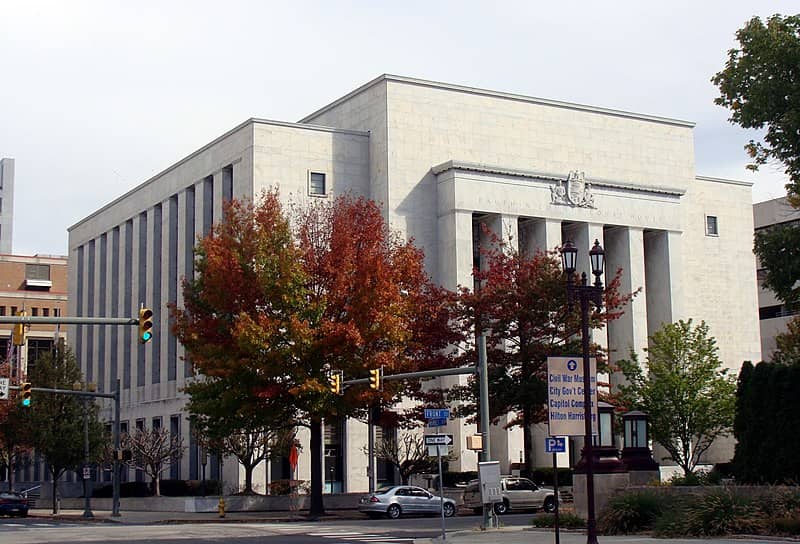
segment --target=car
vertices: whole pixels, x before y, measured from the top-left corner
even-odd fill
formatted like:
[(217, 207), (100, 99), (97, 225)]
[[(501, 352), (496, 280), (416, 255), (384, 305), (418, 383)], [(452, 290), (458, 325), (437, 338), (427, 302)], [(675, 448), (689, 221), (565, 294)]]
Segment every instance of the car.
[(28, 514), (29, 505), (27, 499), (19, 493), (11, 491), (6, 492), (0, 492), (0, 514), (17, 515), (25, 518)]
[[(541, 509), (547, 512), (555, 511), (556, 503), (554, 490), (551, 488), (538, 486), (530, 480), (526, 478), (510, 476), (501, 476), (501, 485), (502, 502), (494, 503), (494, 510), (499, 515), (505, 514), (512, 510), (535, 509)], [(464, 508), (470, 508), (476, 513), (482, 512), (481, 494), (478, 480), (472, 480), (464, 491)]]
[(372, 493), (361, 497), (359, 501), (359, 511), (364, 513), (371, 517), (376, 518), (385, 515), (392, 519), (396, 519), (403, 515), (426, 514), (441, 514), (443, 508), (445, 517), (452, 517), (456, 511), (456, 502), (452, 499), (437, 496), (420, 487), (405, 485), (384, 486)]

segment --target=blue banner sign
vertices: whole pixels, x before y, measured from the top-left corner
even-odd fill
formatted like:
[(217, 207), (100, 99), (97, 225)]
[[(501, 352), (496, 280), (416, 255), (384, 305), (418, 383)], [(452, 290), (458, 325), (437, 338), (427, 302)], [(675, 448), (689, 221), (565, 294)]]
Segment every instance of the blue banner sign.
[(426, 422), (426, 426), (429, 427), (441, 427), (446, 425), (447, 423), (447, 418), (437, 418), (435, 419), (430, 419)]

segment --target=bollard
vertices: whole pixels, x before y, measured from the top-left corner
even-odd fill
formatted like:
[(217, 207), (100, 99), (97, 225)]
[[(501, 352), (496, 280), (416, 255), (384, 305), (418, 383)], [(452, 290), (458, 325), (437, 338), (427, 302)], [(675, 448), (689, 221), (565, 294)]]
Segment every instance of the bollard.
[(220, 497), (218, 505), (218, 510), (220, 519), (225, 517), (225, 502), (223, 497)]

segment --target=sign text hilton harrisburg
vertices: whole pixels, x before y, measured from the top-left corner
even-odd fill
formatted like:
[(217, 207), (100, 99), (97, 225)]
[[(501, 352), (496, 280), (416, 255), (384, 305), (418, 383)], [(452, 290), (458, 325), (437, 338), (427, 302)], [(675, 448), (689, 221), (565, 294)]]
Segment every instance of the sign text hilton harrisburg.
[[(548, 412), (549, 436), (581, 436), (585, 434), (585, 425), (583, 366), (582, 357), (548, 357)], [(597, 397), (596, 364), (595, 358), (590, 358), (590, 375), (592, 406), (592, 425), (594, 434), (597, 434)]]

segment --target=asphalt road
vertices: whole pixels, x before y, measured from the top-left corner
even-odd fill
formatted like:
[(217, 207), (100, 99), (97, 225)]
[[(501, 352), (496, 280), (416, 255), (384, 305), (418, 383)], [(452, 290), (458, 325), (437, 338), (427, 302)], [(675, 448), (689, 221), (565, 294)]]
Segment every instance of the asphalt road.
[[(203, 544), (233, 542), (240, 544), (261, 543), (280, 544), (353, 544), (357, 543), (384, 544), (411, 544), (415, 538), (431, 538), (440, 535), (440, 517), (404, 518), (398, 520), (359, 520), (316, 522), (252, 523), (193, 523), (144, 525), (113, 523), (90, 523), (29, 518), (0, 518), (0, 544), (40, 544), (56, 543), (65, 544), (95, 542), (134, 543), (145, 541), (161, 544), (186, 544), (187, 540)], [(482, 522), (480, 516), (459, 516), (446, 519), (447, 531), (475, 528)], [(505, 526), (530, 525), (533, 513), (504, 515), (501, 520)]]

